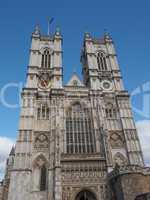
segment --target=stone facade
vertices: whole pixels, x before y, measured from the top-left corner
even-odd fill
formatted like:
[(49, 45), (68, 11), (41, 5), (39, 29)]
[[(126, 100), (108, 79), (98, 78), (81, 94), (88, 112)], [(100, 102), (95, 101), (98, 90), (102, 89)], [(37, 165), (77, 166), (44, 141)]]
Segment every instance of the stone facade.
[[(67, 84), (63, 86), (62, 41), (63, 37), (58, 29), (53, 36), (45, 36), (41, 35), (39, 27), (36, 27), (32, 35), (29, 64), (28, 68), (26, 84), (22, 92), (22, 106), (20, 115), (19, 132), (15, 148), (10, 156), (5, 178), (7, 193), (4, 200), (91, 200), (109, 200), (116, 198), (120, 195), (122, 199), (128, 199), (125, 195), (128, 190), (125, 188), (126, 180), (126, 174), (119, 182), (116, 179), (117, 191), (115, 195), (116, 189), (111, 187), (114, 176), (110, 179), (108, 176), (116, 166), (138, 166), (142, 169), (144, 167), (143, 158), (135, 124), (133, 118), (130, 105), (128, 92), (124, 88), (122, 78), (113, 42), (110, 36), (106, 33), (102, 39), (94, 39), (89, 33), (85, 33), (81, 55), (81, 61), (83, 68), (83, 83), (78, 77), (75, 72)], [(138, 189), (133, 191), (137, 194), (144, 192), (148, 192), (149, 188), (142, 190), (142, 180), (144, 175), (139, 174), (135, 175), (133, 169), (133, 174), (128, 178), (134, 181), (134, 176), (137, 176), (140, 181)], [(149, 180), (149, 175), (147, 181)]]

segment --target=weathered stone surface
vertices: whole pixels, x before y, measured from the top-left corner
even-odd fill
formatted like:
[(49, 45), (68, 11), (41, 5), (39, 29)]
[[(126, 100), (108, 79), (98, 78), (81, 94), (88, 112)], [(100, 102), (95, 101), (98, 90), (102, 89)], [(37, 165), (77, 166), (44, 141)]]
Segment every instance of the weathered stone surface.
[(139, 200), (141, 194), (149, 193), (150, 189), (150, 168), (143, 168), (136, 166), (129, 166), (131, 167), (127, 167), (117, 168), (111, 173), (109, 177), (110, 179), (111, 187), (114, 192), (114, 196), (116, 197), (116, 200), (135, 200), (139, 195)]

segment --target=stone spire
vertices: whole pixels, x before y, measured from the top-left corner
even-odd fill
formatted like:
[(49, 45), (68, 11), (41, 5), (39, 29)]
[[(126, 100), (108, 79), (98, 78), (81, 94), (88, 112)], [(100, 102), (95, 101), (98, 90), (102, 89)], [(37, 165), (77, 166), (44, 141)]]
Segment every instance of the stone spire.
[(105, 29), (104, 32), (104, 38), (105, 42), (112, 42), (112, 37), (111, 37), (109, 32)]
[(56, 27), (55, 35), (60, 36), (61, 34), (61, 30), (59, 26)]
[(16, 155), (15, 154), (15, 147), (13, 146), (11, 150), (9, 155), (12, 156)]
[(87, 39), (91, 38), (91, 36), (89, 32), (85, 32), (84, 34), (84, 38)]

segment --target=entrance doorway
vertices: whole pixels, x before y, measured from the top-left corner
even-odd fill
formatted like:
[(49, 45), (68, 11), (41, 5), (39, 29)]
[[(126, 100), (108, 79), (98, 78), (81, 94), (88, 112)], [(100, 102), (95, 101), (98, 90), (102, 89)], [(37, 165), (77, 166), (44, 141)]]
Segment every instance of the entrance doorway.
[(96, 200), (96, 198), (94, 194), (93, 193), (86, 190), (83, 190), (85, 191), (81, 191), (80, 194), (79, 192), (75, 199), (76, 200)]

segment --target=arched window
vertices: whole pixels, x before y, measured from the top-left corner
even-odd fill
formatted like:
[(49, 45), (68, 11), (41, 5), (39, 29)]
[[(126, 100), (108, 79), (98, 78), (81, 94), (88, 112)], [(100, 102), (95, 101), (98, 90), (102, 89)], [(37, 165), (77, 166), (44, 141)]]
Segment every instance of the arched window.
[(81, 103), (76, 102), (76, 103), (72, 105), (73, 106), (69, 108), (66, 113), (66, 132), (67, 152), (70, 153), (92, 153), (96, 151), (95, 142), (95, 135), (94, 131), (93, 122), (91, 111), (89, 108), (82, 107), (80, 104)]
[(106, 71), (107, 69), (106, 57), (103, 52), (99, 52), (97, 55), (97, 57), (98, 69), (101, 71)]
[(50, 108), (45, 104), (41, 104), (37, 109), (37, 118), (38, 120), (42, 119), (43, 121), (43, 119), (48, 120), (50, 116)]
[(50, 53), (48, 49), (46, 49), (42, 55), (42, 59), (41, 66), (42, 68), (46, 68), (46, 69), (51, 67), (51, 57)]
[(33, 174), (32, 179), (32, 183), (33, 191), (45, 191), (47, 188), (47, 164), (48, 164), (44, 156), (42, 155), (40, 155), (34, 160), (33, 165), (33, 169), (32, 174), (33, 172), (32, 176)]
[(41, 168), (41, 172), (40, 181), (40, 191), (45, 191), (46, 189), (46, 180), (47, 174), (47, 170), (45, 165), (44, 164)]
[(111, 118), (116, 119), (117, 117), (117, 113), (116, 108), (113, 108), (115, 107), (111, 104), (110, 104), (106, 105), (105, 111), (106, 117), (107, 118)]

